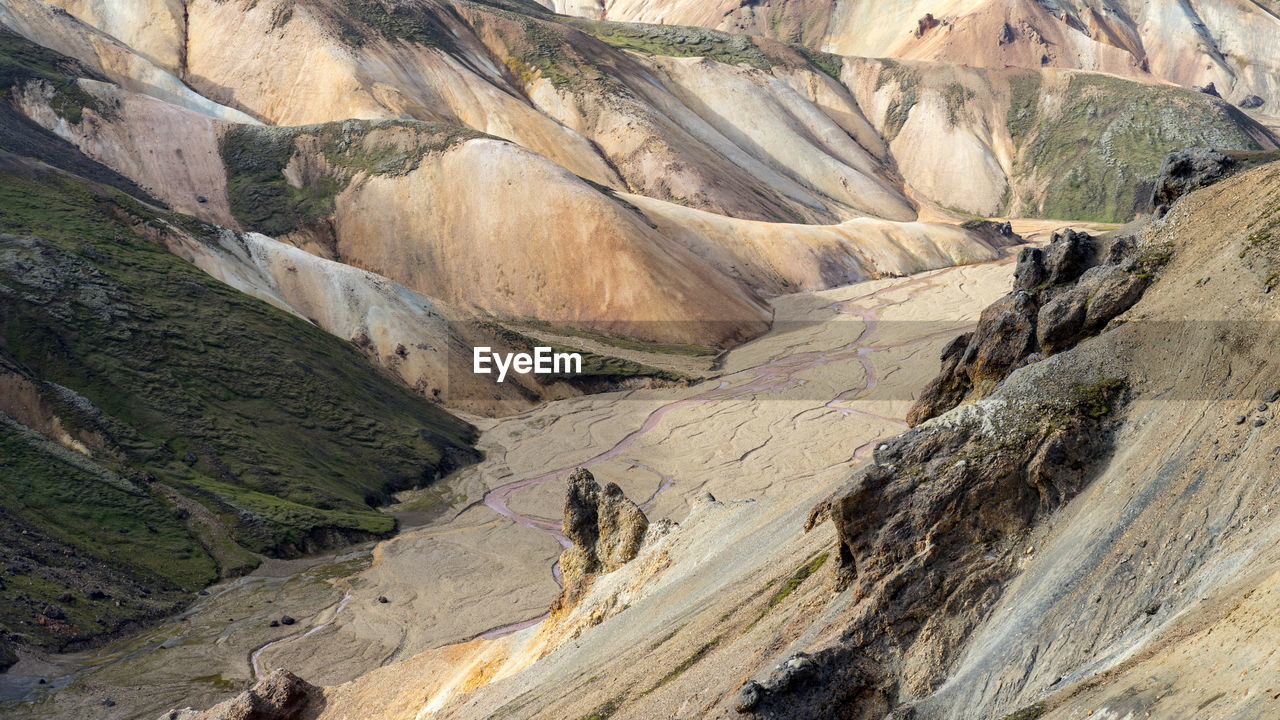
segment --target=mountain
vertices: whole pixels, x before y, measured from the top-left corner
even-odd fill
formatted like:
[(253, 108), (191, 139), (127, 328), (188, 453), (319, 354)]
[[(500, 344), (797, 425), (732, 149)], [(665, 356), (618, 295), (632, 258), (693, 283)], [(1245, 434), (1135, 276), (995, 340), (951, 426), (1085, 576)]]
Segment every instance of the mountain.
[[(259, 563), (253, 553), (290, 556), (391, 533), (396, 522), (371, 507), (397, 490), (418, 486), (473, 460), (473, 429), (370, 367), (357, 350), (303, 320), (234, 291), (171, 254), (163, 244), (213, 234), (212, 227), (162, 208), (128, 181), (82, 156), (66, 143), (13, 113), (1, 134), (0, 207), (5, 261), (0, 276), (6, 298), (0, 308), (0, 360), (3, 364), (6, 524), (5, 629), (26, 644), (64, 648), (170, 612), (219, 575), (239, 574)], [(10, 39), (8, 61), (20, 59), (28, 70), (66, 61)]]
[(624, 501), (604, 490), (594, 507), (598, 534), (581, 537), (574, 528), (586, 516), (577, 473), (570, 482), (563, 525), (575, 543), (560, 559), (614, 553), (554, 600), (549, 618), (527, 631), (430, 650), (324, 690), (317, 717), (526, 717), (983, 718), (1164, 717), (1209, 712), (1226, 717), (1267, 717), (1274, 694), (1247, 691), (1271, 683), (1274, 646), (1259, 629), (1274, 618), (1275, 536), (1274, 491), (1267, 472), (1275, 452), (1274, 403), (1280, 394), (1268, 336), (1277, 272), (1274, 214), (1280, 171), (1273, 154), (1269, 163), (1181, 198), (1163, 221), (1096, 236), (1069, 231), (998, 271), (1015, 289), (986, 308), (971, 331), (945, 347), (940, 384), (963, 375), (974, 380), (973, 389), (916, 416), (915, 427), (874, 442), (871, 461), (819, 484), (812, 475), (746, 501), (702, 495), (676, 525), (636, 524)]
[[(661, 0), (0, 0), (0, 671), (0, 712), (17, 717), (154, 717), (204, 717), (798, 717), (1028, 720), (1151, 713), (1267, 717), (1269, 650), (1248, 627), (1266, 625), (1273, 563), (1266, 479), (1278, 389), (1269, 357), (1276, 172), (1277, 10), (1261, 0), (854, 4)], [(473, 371), (477, 348), (512, 354), (542, 347), (582, 354), (583, 371), (498, 378)]]
[(1272, 3), (1213, 0), (1171, 4), (1118, 1), (1052, 2), (1038, 0), (967, 3), (933, 0), (919, 2), (842, 4), (828, 0), (804, 0), (800, 2), (720, 0), (713, 2), (686, 0), (548, 0), (542, 4), (564, 13), (614, 21), (697, 26), (770, 37), (842, 55), (934, 61), (991, 68), (1055, 68), (1097, 71), (1132, 77), (1162, 80), (1187, 87), (1214, 87), (1223, 98), (1274, 114), (1280, 95), (1276, 80), (1280, 54), (1271, 40), (1280, 29), (1280, 8)]

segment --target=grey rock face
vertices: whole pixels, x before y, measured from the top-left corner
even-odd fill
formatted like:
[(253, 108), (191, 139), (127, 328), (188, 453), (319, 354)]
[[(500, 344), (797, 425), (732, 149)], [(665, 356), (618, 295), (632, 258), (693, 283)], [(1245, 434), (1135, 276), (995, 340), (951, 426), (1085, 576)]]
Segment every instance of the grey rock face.
[(1235, 163), (1231, 158), (1218, 151), (1206, 148), (1189, 148), (1169, 154), (1163, 161), (1156, 180), (1152, 203), (1156, 217), (1162, 217), (1178, 198), (1197, 189), (1207, 186), (1226, 175)]
[(1144, 257), (1130, 238), (1115, 239), (1104, 249), (1094, 237), (1068, 229), (1056, 234), (1047, 248), (1028, 248), (1020, 252), (1014, 274), (1014, 291), (985, 309), (974, 332), (960, 336), (943, 350), (941, 374), (931, 381), (906, 417), (912, 427), (969, 400), (981, 399), (1016, 369), (1064, 350), (1097, 333), (1141, 298), (1153, 275), (1154, 265), (1162, 261), (1156, 256)]

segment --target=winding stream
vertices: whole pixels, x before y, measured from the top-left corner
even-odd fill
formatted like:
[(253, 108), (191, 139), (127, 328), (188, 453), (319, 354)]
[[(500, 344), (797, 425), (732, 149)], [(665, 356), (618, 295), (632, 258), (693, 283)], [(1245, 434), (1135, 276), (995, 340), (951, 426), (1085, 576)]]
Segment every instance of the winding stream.
[[(957, 335), (975, 327), (970, 324), (943, 329), (896, 343), (876, 345), (869, 342), (880, 324), (879, 311), (914, 300), (920, 292), (933, 287), (958, 266), (919, 274), (860, 296), (826, 306), (838, 314), (856, 315), (863, 321), (863, 327), (855, 339), (839, 348), (820, 351), (784, 351), (765, 363), (724, 376), (713, 389), (660, 406), (648, 415), (642, 425), (607, 450), (580, 462), (536, 476), (511, 482), (488, 491), (482, 503), (500, 516), (524, 527), (546, 533), (566, 549), (572, 545), (563, 533), (560, 521), (518, 513), (509, 507), (510, 498), (518, 491), (569, 475), (577, 468), (589, 468), (622, 455), (642, 437), (657, 427), (669, 413), (686, 407), (739, 399), (758, 394), (782, 391), (802, 383), (796, 376), (810, 369), (837, 362), (854, 361), (863, 367), (865, 379), (864, 385), (846, 390), (818, 408), (837, 410), (843, 417), (863, 416), (905, 427), (904, 418), (885, 416), (837, 405), (869, 394), (879, 382), (871, 355)], [(329, 620), (307, 630), (265, 644), (251, 654), (250, 662), (255, 679), (263, 676), (259, 664), (261, 655), (272, 647), (309, 636), (331, 625), (345, 609), (352, 596), (350, 577), (337, 581), (346, 591)], [(634, 461), (622, 460), (632, 467), (652, 473), (660, 479), (657, 489), (640, 507), (647, 510), (676, 480), (653, 468)], [(544, 615), (480, 632), (476, 637), (491, 639), (533, 626), (548, 616)], [(880, 440), (876, 439), (856, 448), (851, 462), (861, 461)], [(976, 265), (1010, 263), (1017, 247), (1003, 249), (997, 259)], [(885, 295), (912, 288), (904, 298), (890, 301)], [(555, 582), (562, 583), (557, 561), (551, 569)], [(381, 555), (375, 551), (374, 563), (365, 572), (377, 566)], [(868, 301), (879, 301), (867, 307)]]

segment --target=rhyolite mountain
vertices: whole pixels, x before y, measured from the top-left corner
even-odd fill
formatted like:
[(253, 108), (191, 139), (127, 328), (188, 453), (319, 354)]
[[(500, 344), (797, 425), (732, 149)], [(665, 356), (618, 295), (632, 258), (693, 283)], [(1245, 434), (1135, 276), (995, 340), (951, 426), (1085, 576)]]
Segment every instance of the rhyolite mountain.
[(731, 32), (765, 36), (836, 54), (936, 61), (983, 67), (1046, 67), (1089, 70), (1171, 82), (1190, 88), (1202, 88), (1247, 108), (1261, 108), (1274, 114), (1280, 99), (1280, 51), (1273, 40), (1280, 31), (1280, 7), (1268, 1), (1202, 0), (1173, 3), (1124, 0), (955, 2), (951, 0), (841, 3), (834, 0), (539, 0), (545, 5), (567, 14), (617, 21), (701, 26)]

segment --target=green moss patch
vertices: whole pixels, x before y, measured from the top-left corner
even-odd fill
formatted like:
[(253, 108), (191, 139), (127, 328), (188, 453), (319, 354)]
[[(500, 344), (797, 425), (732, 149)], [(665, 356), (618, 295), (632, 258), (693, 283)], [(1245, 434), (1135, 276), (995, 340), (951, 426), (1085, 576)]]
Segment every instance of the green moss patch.
[[(428, 156), (440, 154), (466, 140), (489, 136), (466, 128), (444, 124), (409, 121), (347, 121), (291, 128), (240, 125), (228, 128), (219, 145), (228, 178), (228, 193), (233, 213), (245, 226), (268, 235), (279, 236), (320, 224), (333, 214), (335, 197), (358, 175), (398, 175), (412, 171)], [(324, 157), (327, 172), (294, 185), (287, 181), (284, 171), (291, 161), (311, 154)]]
[(213, 228), (179, 216), (161, 216), (121, 194), (55, 175), (0, 173), (0, 225), (13, 234), (0, 236), (0, 282), (12, 299), (0, 307), (0, 341), (12, 362), (30, 375), (74, 390), (104, 418), (95, 429), (116, 449), (126, 467), (152, 476), (200, 501), (222, 520), (240, 544), (260, 552), (289, 555), (391, 532), (395, 522), (371, 506), (390, 500), (393, 491), (424, 485), (476, 455), (467, 446), (473, 437), (471, 428), (373, 369), (355, 348), (312, 325), (213, 280), (145, 237), (171, 231), (170, 221), (213, 232)]
[(719, 645), (721, 638), (717, 637), (701, 646), (691, 655), (670, 671), (647, 692), (653, 692), (677, 678), (687, 671), (704, 658)]
[(1046, 709), (1044, 703), (1036, 703), (1002, 717), (1000, 720), (1036, 720), (1042, 716)]
[(1230, 106), (1201, 94), (1173, 87), (1145, 85), (1110, 76), (1078, 73), (1071, 74), (1063, 101), (1053, 112), (1031, 111), (1028, 86), (1015, 89), (1009, 127), (1016, 139), (1025, 137), (1017, 163), (1019, 171), (1050, 180), (1038, 214), (1045, 217), (1103, 222), (1127, 222), (1147, 205), (1162, 160), (1169, 152), (1189, 146), (1252, 150), (1261, 148), (1247, 129), (1255, 124)]
[(74, 124), (81, 123), (84, 108), (91, 108), (100, 114), (107, 114), (109, 110), (95, 98), (78, 86), (76, 78), (103, 79), (77, 61), (35, 44), (4, 28), (0, 28), (0, 101), (12, 102), (15, 88), (34, 82), (42, 82), (52, 90), (51, 106), (59, 116)]

